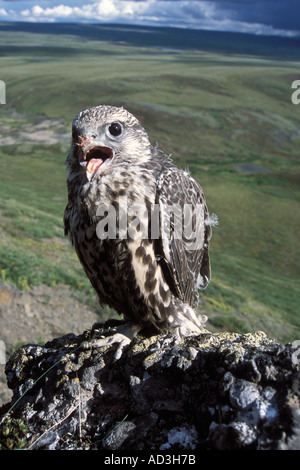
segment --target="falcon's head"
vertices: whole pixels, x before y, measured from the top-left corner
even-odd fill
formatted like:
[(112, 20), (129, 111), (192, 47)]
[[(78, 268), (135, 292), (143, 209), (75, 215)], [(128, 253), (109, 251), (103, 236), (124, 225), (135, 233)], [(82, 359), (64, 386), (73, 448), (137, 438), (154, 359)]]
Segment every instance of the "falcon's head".
[(135, 117), (123, 108), (102, 105), (81, 111), (74, 119), (72, 127), (72, 145), (71, 150), (67, 158), (67, 164), (71, 172), (76, 174), (91, 181), (95, 176), (99, 177), (104, 172), (109, 171), (114, 167), (119, 166), (125, 163), (136, 165), (147, 162), (151, 159), (151, 145), (148, 136), (146, 132)]

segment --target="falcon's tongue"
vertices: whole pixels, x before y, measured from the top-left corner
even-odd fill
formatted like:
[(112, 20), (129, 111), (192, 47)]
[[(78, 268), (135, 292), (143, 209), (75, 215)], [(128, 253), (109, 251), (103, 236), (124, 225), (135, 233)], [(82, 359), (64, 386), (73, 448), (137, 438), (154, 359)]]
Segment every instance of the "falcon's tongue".
[(90, 173), (94, 174), (103, 163), (103, 160), (99, 158), (94, 158), (90, 160), (89, 160), (86, 166), (86, 170)]
[(113, 157), (113, 151), (111, 148), (103, 146), (94, 146), (89, 149), (86, 154), (83, 162), (81, 163), (86, 166), (87, 176), (89, 180), (95, 174), (102, 164), (103, 164), (107, 161), (111, 160)]

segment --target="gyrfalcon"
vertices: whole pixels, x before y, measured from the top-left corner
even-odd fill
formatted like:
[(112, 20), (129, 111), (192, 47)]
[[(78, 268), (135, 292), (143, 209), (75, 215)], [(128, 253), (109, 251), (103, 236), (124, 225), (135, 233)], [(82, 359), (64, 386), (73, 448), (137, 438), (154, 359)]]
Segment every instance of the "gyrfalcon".
[(64, 216), (65, 233), (69, 235), (81, 263), (102, 305), (108, 305), (124, 316), (134, 333), (151, 326), (158, 332), (173, 332), (182, 335), (200, 333), (207, 318), (197, 312), (198, 291), (205, 288), (210, 280), (209, 243), (216, 217), (209, 214), (202, 188), (188, 172), (175, 166), (169, 156), (151, 144), (148, 135), (137, 119), (123, 108), (103, 105), (82, 110), (75, 118), (72, 127), (72, 145), (66, 161), (68, 172), (68, 201)]

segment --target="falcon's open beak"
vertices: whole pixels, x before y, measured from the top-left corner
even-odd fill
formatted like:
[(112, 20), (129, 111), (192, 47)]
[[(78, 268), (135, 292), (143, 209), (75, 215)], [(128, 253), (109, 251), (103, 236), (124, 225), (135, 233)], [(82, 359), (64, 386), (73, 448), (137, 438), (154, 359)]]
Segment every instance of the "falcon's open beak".
[(86, 175), (89, 182), (99, 169), (101, 167), (112, 161), (114, 154), (112, 149), (108, 147), (100, 145), (91, 145), (89, 140), (85, 136), (80, 138), (81, 142), (82, 143), (76, 144), (81, 147), (80, 158), (80, 165), (86, 169)]

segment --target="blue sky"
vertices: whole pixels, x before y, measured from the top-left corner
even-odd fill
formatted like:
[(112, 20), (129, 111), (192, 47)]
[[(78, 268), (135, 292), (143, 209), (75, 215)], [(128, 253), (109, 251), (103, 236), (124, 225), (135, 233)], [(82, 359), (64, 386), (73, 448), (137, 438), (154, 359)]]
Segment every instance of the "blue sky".
[(84, 2), (77, 0), (0, 0), (0, 21), (56, 22), (80, 22), (119, 23), (164, 26), (175, 26), (198, 29), (243, 32), (258, 34), (277, 35), (289, 37), (300, 36), (300, 0), (174, 0), (89, 0)]

